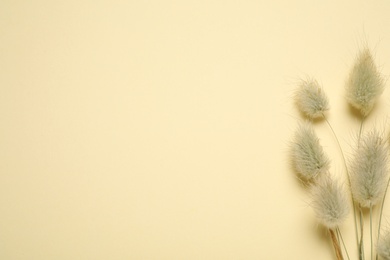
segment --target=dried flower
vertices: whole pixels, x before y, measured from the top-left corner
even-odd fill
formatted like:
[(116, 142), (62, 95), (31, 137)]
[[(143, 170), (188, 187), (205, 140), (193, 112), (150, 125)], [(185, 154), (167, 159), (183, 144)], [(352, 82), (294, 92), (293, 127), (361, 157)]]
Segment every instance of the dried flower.
[(349, 209), (348, 199), (344, 190), (338, 182), (331, 179), (330, 176), (324, 176), (319, 179), (315, 186), (313, 184), (312, 193), (313, 198), (312, 205), (317, 217), (321, 223), (325, 225), (327, 228), (334, 229), (342, 223), (346, 218), (349, 213)]
[(374, 62), (373, 58), (369, 49), (366, 48), (360, 52), (360, 53), (357, 57), (355, 64), (352, 69), (350, 73), (349, 78), (346, 84), (346, 96), (347, 100), (351, 105), (359, 110), (362, 114), (364, 116), (368, 115), (377, 100), (384, 91), (384, 83), (383, 79), (378, 70)]
[(377, 245), (377, 252), (380, 257), (385, 260), (390, 260), (390, 232), (387, 231), (386, 233), (379, 238)]
[(319, 140), (314, 131), (312, 127), (309, 123), (303, 123), (305, 124), (300, 124), (295, 133), (291, 147), (291, 151), (292, 159), (294, 166), (298, 173), (300, 173), (303, 178), (307, 180), (310, 180), (314, 178), (318, 175), (327, 172), (329, 168), (330, 163), (328, 158), (325, 154), (322, 147), (319, 142)]
[(364, 207), (368, 207), (373, 206), (383, 198), (387, 183), (388, 169), (388, 153), (386, 140), (376, 131), (370, 131), (361, 140), (353, 161), (351, 165), (351, 188), (355, 201)]
[(298, 89), (295, 94), (295, 99), (299, 109), (301, 112), (310, 118), (317, 118), (322, 116), (325, 111), (329, 110), (329, 104), (328, 99), (323, 90), (315, 79), (309, 79), (307, 80), (302, 80), (300, 84)]

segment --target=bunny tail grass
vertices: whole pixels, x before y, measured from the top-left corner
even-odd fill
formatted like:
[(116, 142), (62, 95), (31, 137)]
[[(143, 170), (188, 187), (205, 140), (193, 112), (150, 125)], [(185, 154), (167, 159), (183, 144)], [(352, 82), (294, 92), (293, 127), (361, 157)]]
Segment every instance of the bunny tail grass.
[(312, 198), (313, 196), (312, 206), (315, 212), (317, 219), (325, 226), (330, 229), (335, 229), (345, 220), (349, 213), (349, 206), (348, 199), (344, 190), (341, 185), (337, 182), (331, 179), (330, 176), (324, 176), (318, 179), (316, 184), (312, 188)]
[(349, 103), (354, 107), (358, 109), (364, 117), (368, 115), (372, 109), (375, 103), (380, 96), (384, 90), (384, 81), (375, 64), (371, 53), (369, 49), (365, 47), (358, 55), (354, 65), (351, 71), (348, 79), (346, 83), (346, 98)]
[(291, 155), (293, 164), (297, 172), (306, 180), (311, 180), (319, 175), (322, 175), (328, 171), (330, 165), (328, 157), (325, 154), (322, 147), (319, 142), (319, 140), (310, 124), (307, 122), (299, 125), (296, 131), (291, 144)]
[(295, 94), (295, 100), (298, 107), (300, 111), (308, 117), (312, 119), (322, 117), (325, 111), (329, 110), (329, 104), (328, 99), (323, 90), (315, 79), (309, 79), (307, 80), (302, 80), (299, 85), (299, 87)]
[(387, 144), (380, 134), (374, 130), (363, 136), (357, 149), (351, 165), (351, 188), (355, 201), (363, 207), (368, 207), (376, 205), (382, 198), (386, 189), (388, 174), (388, 161)]
[(390, 260), (390, 232), (388, 231), (387, 230), (379, 239), (377, 245), (377, 254), (384, 260)]

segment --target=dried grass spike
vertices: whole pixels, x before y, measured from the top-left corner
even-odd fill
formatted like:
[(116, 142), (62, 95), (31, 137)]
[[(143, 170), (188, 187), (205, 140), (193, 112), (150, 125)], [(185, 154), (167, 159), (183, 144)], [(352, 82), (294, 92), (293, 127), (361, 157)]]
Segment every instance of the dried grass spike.
[(365, 48), (360, 52), (350, 73), (346, 85), (346, 96), (347, 100), (351, 105), (359, 110), (363, 116), (367, 116), (369, 114), (377, 100), (384, 91), (384, 81), (374, 62), (372, 55), (369, 49)]
[(307, 123), (300, 124), (295, 133), (291, 147), (291, 151), (292, 161), (295, 168), (298, 173), (306, 180), (310, 180), (328, 171), (330, 164), (328, 158), (324, 152), (319, 140), (310, 124), (306, 122)]
[(350, 209), (345, 191), (342, 187), (338, 182), (333, 180), (328, 176), (323, 177), (319, 178), (317, 183), (312, 188), (312, 195), (313, 197), (312, 206), (319, 221), (325, 226), (330, 229), (334, 229), (340, 225), (344, 221), (348, 215)]
[(360, 140), (360, 145), (356, 151), (354, 158), (351, 164), (351, 189), (353, 194), (354, 200), (364, 207), (368, 207), (373, 206), (379, 202), (383, 197), (386, 188), (388, 176), (388, 148), (386, 140), (376, 131), (374, 130), (368, 133)]
[(298, 89), (295, 94), (295, 99), (298, 107), (300, 111), (308, 117), (312, 119), (322, 117), (323, 113), (329, 110), (329, 104), (328, 99), (323, 90), (315, 79), (309, 79), (307, 80), (302, 80), (300, 84)]

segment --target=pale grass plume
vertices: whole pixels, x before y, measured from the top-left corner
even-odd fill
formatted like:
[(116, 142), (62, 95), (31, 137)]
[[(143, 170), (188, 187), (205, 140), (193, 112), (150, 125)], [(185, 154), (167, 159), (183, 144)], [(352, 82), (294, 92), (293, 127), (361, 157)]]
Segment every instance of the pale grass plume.
[(384, 80), (376, 66), (372, 54), (368, 48), (364, 48), (358, 55), (356, 59), (355, 63), (350, 72), (349, 77), (346, 83), (346, 98), (349, 103), (354, 107), (359, 110), (364, 117), (368, 115), (372, 109), (375, 103), (383, 92), (384, 90)]
[(390, 260), (390, 232), (388, 231), (386, 231), (379, 239), (377, 245), (377, 252), (380, 257), (380, 259), (386, 260)]
[(354, 157), (351, 163), (351, 188), (353, 195), (355, 201), (363, 207), (370, 207), (376, 205), (383, 197), (386, 188), (388, 176), (388, 146), (387, 141), (377, 130), (372, 130), (363, 136), (357, 149), (356, 149)]
[(323, 116), (324, 112), (329, 111), (329, 103), (328, 98), (322, 88), (315, 79), (308, 79), (306, 80), (301, 80), (301, 81), (297, 90), (295, 93), (295, 100), (298, 107), (301, 112), (308, 117), (312, 119), (318, 118)]
[(322, 147), (320, 144), (319, 139), (315, 133), (313, 128), (310, 123), (307, 122), (299, 124), (299, 125), (296, 131), (291, 144), (291, 156), (293, 164), (297, 172), (302, 176), (304, 180), (311, 180), (319, 175), (323, 175), (325, 173), (329, 170), (330, 163), (328, 158), (324, 152)]
[(342, 223), (347, 217), (350, 211), (349, 201), (346, 192), (343, 187), (338, 181), (334, 180), (328, 175), (325, 175), (319, 178), (318, 177), (316, 184), (313, 186), (311, 191), (312, 195), (312, 206), (315, 212), (317, 219), (326, 227), (330, 229), (334, 229), (341, 225)]

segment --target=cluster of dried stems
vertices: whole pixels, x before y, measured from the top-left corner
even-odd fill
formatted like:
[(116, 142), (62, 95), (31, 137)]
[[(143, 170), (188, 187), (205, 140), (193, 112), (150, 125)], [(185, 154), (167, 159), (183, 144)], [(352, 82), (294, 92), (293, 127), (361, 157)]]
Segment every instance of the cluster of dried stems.
[[(326, 116), (329, 106), (329, 101), (323, 89), (315, 79), (301, 80), (294, 99), (300, 111), (308, 119), (298, 125), (291, 144), (291, 157), (293, 164), (301, 179), (307, 183), (310, 188), (312, 199), (311, 205), (319, 222), (329, 230), (329, 235), (335, 250), (337, 259), (350, 258), (339, 228), (347, 218), (352, 209), (356, 239), (356, 248), (359, 259), (390, 259), (390, 231), (381, 229), (381, 221), (383, 213), (383, 207), (390, 179), (389, 172), (389, 151), (388, 138), (383, 133), (376, 130), (364, 131), (363, 126), (365, 119), (370, 113), (384, 90), (384, 80), (377, 68), (369, 48), (364, 48), (357, 56), (346, 83), (346, 101), (361, 113), (361, 122), (353, 155), (347, 163), (343, 150), (333, 129)], [(330, 174), (330, 160), (324, 151), (316, 134), (312, 123), (313, 119), (322, 119), (326, 122), (334, 136), (343, 160), (347, 183), (346, 188), (335, 178), (335, 174)], [(370, 224), (369, 229), (371, 250), (368, 255), (364, 251), (364, 245), (363, 232), (365, 228), (363, 224), (364, 212), (369, 213)], [(376, 245), (373, 242), (373, 210), (375, 207), (379, 207)]]

